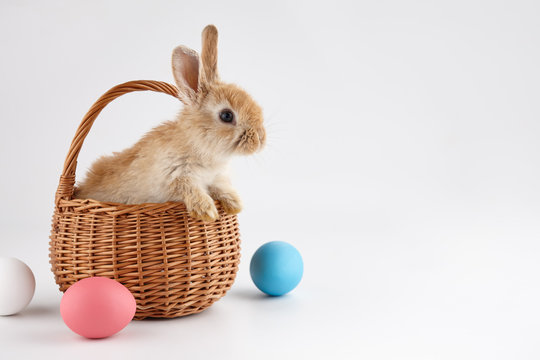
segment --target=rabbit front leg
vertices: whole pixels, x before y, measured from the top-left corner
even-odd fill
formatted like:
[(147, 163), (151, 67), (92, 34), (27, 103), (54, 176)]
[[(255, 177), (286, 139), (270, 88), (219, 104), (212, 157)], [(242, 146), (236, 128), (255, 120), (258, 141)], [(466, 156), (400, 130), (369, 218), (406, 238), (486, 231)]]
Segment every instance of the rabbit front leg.
[(226, 213), (231, 215), (238, 214), (242, 209), (242, 204), (240, 199), (238, 195), (234, 189), (228, 177), (222, 174), (217, 175), (212, 184), (208, 187), (210, 194), (213, 199), (218, 200), (221, 204)]
[(205, 190), (201, 186), (197, 184), (189, 177), (182, 177), (175, 179), (172, 185), (172, 192), (181, 199), (185, 203), (186, 207), (189, 212), (191, 217), (208, 222), (212, 222), (218, 219), (219, 215), (217, 209), (211, 196), (207, 194)]

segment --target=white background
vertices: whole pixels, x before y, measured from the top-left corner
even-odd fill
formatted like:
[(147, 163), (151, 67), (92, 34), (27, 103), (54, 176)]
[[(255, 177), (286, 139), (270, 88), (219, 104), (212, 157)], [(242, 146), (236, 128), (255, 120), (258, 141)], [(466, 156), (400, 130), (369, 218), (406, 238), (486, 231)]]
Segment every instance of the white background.
[[(271, 359), (540, 359), (540, 260), (540, 4), (536, 1), (275, 1), (168, 1), (92, 1), (2, 1), (0, 8), (0, 200), (0, 255), (17, 257), (31, 266), (36, 275), (37, 287), (33, 303), (19, 315), (0, 318), (1, 358), (72, 358)], [(60, 296), (48, 265), (48, 237), (54, 194), (67, 148), (82, 116), (98, 96), (115, 84), (134, 79), (172, 80), (169, 53), (179, 43), (200, 50), (200, 30), (211, 22), (220, 29), (220, 71), (223, 79), (241, 84), (264, 106), (270, 143), (262, 154), (233, 160), (234, 180), (246, 206), (240, 217), (244, 253), (236, 284), (226, 297), (201, 314), (173, 320), (133, 322), (117, 336), (94, 342), (79, 337), (64, 326), (58, 311)], [(159, 122), (173, 118), (181, 104), (163, 94), (139, 93), (120, 98), (101, 114), (80, 153), (79, 178), (98, 155), (124, 149)], [(262, 297), (249, 278), (249, 259), (258, 246), (273, 240), (289, 241), (299, 249), (305, 260), (305, 277), (297, 289), (283, 298)]]

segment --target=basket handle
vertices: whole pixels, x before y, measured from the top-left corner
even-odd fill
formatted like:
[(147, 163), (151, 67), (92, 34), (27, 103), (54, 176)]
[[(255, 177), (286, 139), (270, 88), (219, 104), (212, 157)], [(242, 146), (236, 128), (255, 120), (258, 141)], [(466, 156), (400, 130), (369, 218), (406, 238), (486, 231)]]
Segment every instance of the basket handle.
[(153, 91), (165, 93), (178, 98), (178, 89), (174, 86), (164, 82), (148, 80), (138, 80), (136, 81), (130, 81), (113, 87), (100, 97), (92, 106), (83, 118), (78, 128), (70, 146), (64, 165), (55, 197), (56, 202), (61, 199), (71, 199), (73, 195), (75, 182), (75, 176), (77, 165), (77, 159), (83, 143), (91, 128), (95, 120), (105, 106), (115, 99), (124, 94), (136, 91)]

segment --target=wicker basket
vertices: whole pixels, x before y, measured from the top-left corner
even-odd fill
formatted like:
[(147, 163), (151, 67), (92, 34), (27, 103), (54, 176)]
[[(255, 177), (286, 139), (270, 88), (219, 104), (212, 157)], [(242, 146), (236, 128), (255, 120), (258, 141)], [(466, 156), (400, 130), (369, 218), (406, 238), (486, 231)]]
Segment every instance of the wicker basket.
[(77, 158), (84, 140), (97, 116), (109, 102), (128, 92), (148, 90), (161, 92), (177, 97), (178, 89), (170, 84), (154, 81), (132, 81), (113, 87), (94, 104), (83, 119), (70, 146), (56, 194), (50, 241), (50, 261), (56, 282), (62, 292), (79, 279), (95, 276), (107, 277), (119, 281), (131, 291), (137, 302), (136, 320), (150, 317), (171, 318), (200, 312), (225, 295), (233, 283), (238, 268), (240, 244), (237, 216), (227, 215), (216, 202), (221, 219), (210, 224), (189, 217), (183, 203), (173, 202), (130, 205), (101, 202), (90, 199), (73, 199)]

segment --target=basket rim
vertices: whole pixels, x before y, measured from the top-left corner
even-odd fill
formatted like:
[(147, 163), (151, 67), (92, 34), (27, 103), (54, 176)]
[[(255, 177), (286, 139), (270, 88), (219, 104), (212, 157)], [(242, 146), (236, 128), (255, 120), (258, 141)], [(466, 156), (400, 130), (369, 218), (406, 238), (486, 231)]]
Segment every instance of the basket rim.
[[(101, 213), (105, 212), (111, 215), (120, 215), (128, 213), (153, 212), (162, 212), (170, 210), (174, 210), (184, 212), (189, 212), (183, 202), (173, 201), (169, 201), (161, 203), (150, 203), (127, 204), (112, 202), (100, 201), (88, 198), (87, 199), (77, 198), (66, 199), (57, 199), (56, 208), (72, 208), (76, 211), (85, 211), (93, 213)], [(214, 200), (214, 203), (218, 209), (222, 207), (218, 200)], [(233, 217), (237, 215), (229, 215)], [(220, 219), (215, 221), (220, 221)]]

